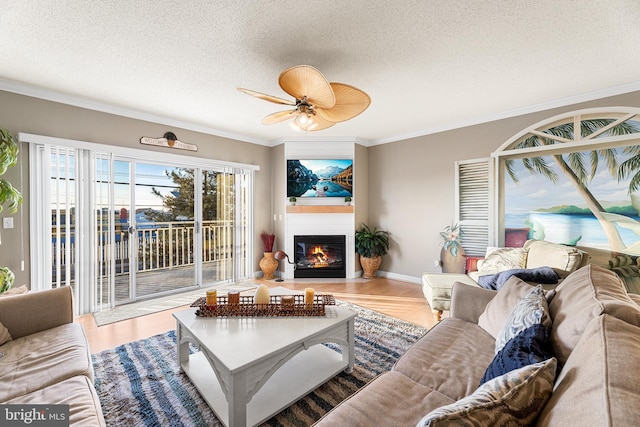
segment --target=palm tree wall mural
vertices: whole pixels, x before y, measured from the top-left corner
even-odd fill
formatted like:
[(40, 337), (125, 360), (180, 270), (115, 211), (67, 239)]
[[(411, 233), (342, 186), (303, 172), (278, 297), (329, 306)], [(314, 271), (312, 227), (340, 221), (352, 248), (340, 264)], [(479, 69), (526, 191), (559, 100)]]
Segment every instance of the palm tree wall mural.
[[(555, 193), (555, 197), (564, 194), (563, 200), (574, 200), (578, 195), (582, 206), (566, 205), (548, 206), (538, 212), (572, 214), (579, 216), (589, 212), (600, 226), (610, 250), (615, 254), (623, 253), (635, 256), (640, 256), (640, 224), (636, 207), (640, 208), (640, 204), (634, 202), (635, 197), (634, 193), (640, 189), (640, 146), (636, 145), (609, 148), (604, 144), (604, 148), (589, 150), (505, 160), (505, 172), (515, 185), (520, 182), (523, 173), (533, 177), (542, 177), (555, 187), (546, 194)], [(596, 118), (556, 124), (546, 129), (531, 132), (525, 137), (510, 146), (511, 150), (571, 143), (579, 140), (617, 137), (637, 134), (640, 138), (640, 122), (630, 120), (636, 116), (631, 114), (624, 119), (604, 118)], [(545, 238), (545, 230), (530, 216), (526, 221), (531, 230), (530, 238)], [(604, 198), (619, 197), (620, 189), (625, 187), (626, 200), (633, 199), (625, 204), (614, 206), (604, 206)], [(609, 187), (609, 194), (600, 191), (595, 195), (592, 187), (596, 182), (600, 188), (603, 182)], [(558, 243), (576, 244), (584, 237), (581, 233)], [(507, 189), (505, 196), (507, 209), (516, 202), (509, 203), (510, 194)], [(580, 135), (576, 138), (575, 131), (576, 123), (579, 123)], [(558, 198), (549, 196), (544, 200), (548, 203)], [(576, 227), (576, 231), (582, 231), (582, 227)], [(505, 216), (511, 214), (506, 210)], [(607, 183), (604, 174), (609, 178)]]

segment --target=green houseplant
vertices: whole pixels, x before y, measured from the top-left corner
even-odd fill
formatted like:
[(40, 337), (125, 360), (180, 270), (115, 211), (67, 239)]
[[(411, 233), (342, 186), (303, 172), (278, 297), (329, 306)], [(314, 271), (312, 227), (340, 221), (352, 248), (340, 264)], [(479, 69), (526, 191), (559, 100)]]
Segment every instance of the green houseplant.
[(367, 224), (362, 224), (361, 228), (355, 231), (355, 249), (360, 257), (360, 262), (363, 269), (363, 278), (374, 278), (379, 267), (383, 256), (388, 252), (390, 246), (389, 231), (380, 230), (375, 227), (372, 230)]
[[(0, 128), (0, 175), (4, 175), (9, 167), (16, 165), (18, 159), (19, 145), (10, 132), (4, 129)], [(15, 213), (23, 200), (21, 193), (8, 181), (4, 179), (0, 179), (0, 213), (6, 204), (9, 213)], [(12, 287), (15, 279), (14, 273), (7, 267), (0, 267), (0, 294), (5, 292)]]
[[(13, 136), (7, 130), (0, 128), (0, 175), (6, 174), (7, 169), (17, 163), (19, 147)], [(3, 209), (3, 206), (6, 205), (10, 213), (15, 213), (22, 202), (22, 196), (20, 192), (12, 186), (12, 184), (6, 180), (0, 178), (0, 213)]]

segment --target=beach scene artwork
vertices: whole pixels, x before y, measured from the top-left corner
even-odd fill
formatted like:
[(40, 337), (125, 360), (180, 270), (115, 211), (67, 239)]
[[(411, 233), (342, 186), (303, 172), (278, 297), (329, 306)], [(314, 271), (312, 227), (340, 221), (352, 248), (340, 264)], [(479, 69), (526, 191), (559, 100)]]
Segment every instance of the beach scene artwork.
[[(554, 183), (548, 176), (530, 172), (524, 166), (523, 160), (512, 160), (512, 169), (519, 181), (515, 183), (507, 173), (505, 180), (505, 228), (529, 228), (528, 238), (625, 254), (635, 257), (640, 256), (640, 194), (630, 193), (630, 182), (635, 172), (622, 179), (618, 178), (618, 168), (610, 169), (610, 164), (602, 160), (598, 161), (598, 167), (593, 175), (588, 171), (588, 179), (582, 178), (583, 188), (572, 178), (570, 173), (552, 156), (542, 157), (558, 179)], [(615, 149), (615, 156), (618, 166), (635, 156), (623, 147)], [(579, 153), (589, 167), (590, 152)], [(564, 154), (565, 165), (570, 163)], [(602, 210), (593, 207), (598, 205)]]

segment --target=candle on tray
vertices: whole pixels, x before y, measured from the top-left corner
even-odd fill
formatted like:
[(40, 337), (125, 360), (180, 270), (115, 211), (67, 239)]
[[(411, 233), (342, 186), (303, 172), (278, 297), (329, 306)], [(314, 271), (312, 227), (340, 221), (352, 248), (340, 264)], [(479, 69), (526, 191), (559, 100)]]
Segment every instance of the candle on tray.
[(305, 288), (305, 305), (309, 306), (314, 304), (314, 296), (315, 292), (313, 288)]
[(270, 297), (269, 290), (266, 285), (262, 284), (257, 287), (254, 297), (254, 303), (257, 304), (269, 304), (270, 302)]
[(292, 295), (282, 295), (281, 298), (281, 304), (284, 305), (289, 306), (293, 306), (294, 304), (294, 296)]
[(239, 304), (240, 302), (240, 295), (239, 291), (229, 291), (228, 294), (228, 304)]
[(206, 293), (206, 304), (210, 306), (216, 305), (217, 303), (217, 291), (215, 290), (207, 290)]

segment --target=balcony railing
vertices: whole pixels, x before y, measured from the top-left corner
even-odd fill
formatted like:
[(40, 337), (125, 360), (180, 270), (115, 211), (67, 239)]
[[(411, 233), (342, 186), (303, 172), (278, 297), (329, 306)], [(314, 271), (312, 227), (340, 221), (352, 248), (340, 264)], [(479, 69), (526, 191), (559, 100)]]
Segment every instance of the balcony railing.
[[(131, 243), (135, 244), (137, 263), (137, 272), (153, 271), (194, 265), (194, 247), (195, 229), (193, 221), (176, 221), (172, 222), (158, 222), (138, 223), (136, 229), (130, 234), (127, 224), (117, 224), (114, 242), (110, 245), (106, 232), (98, 232), (97, 264), (102, 275), (106, 276), (111, 259), (112, 248), (116, 275), (128, 274), (131, 267)], [(233, 257), (234, 249), (234, 221), (203, 221), (202, 234), (202, 258), (204, 263), (227, 261)], [(59, 267), (61, 281), (65, 281), (66, 270), (70, 271), (73, 280), (75, 269), (75, 246), (74, 225), (72, 224), (68, 234), (66, 228), (63, 224), (57, 230), (63, 236), (58, 243), (54, 227), (52, 246), (53, 282), (58, 283), (57, 275)]]

